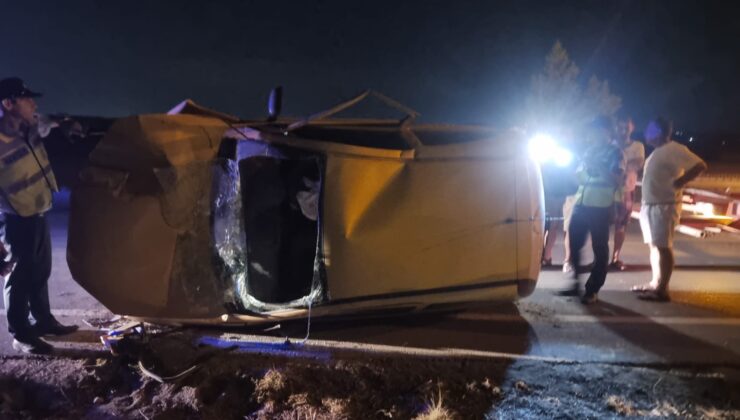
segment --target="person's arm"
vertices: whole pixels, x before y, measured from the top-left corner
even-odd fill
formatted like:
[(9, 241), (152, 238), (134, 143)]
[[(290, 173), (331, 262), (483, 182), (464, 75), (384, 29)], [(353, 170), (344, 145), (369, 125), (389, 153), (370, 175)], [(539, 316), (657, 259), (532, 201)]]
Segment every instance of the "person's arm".
[(705, 162), (701, 161), (685, 172), (681, 177), (677, 178), (674, 182), (674, 188), (680, 189), (699, 176), (699, 175), (708, 168)]
[(639, 172), (643, 168), (645, 160), (644, 149), (641, 149), (642, 153), (629, 159), (626, 164), (627, 171)]

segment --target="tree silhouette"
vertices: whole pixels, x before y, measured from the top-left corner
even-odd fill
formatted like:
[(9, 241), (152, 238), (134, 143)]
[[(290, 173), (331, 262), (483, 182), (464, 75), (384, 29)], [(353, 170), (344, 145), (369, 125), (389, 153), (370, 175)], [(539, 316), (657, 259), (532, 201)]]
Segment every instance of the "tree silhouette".
[(582, 126), (600, 115), (613, 116), (621, 106), (621, 98), (610, 91), (608, 81), (599, 79), (592, 74), (584, 88), (580, 74), (580, 69), (570, 58), (566, 50), (560, 42), (556, 41), (552, 48), (545, 58), (545, 65), (542, 71), (532, 77), (531, 88), (527, 101), (528, 118), (527, 122), (530, 128), (550, 131), (571, 130)]

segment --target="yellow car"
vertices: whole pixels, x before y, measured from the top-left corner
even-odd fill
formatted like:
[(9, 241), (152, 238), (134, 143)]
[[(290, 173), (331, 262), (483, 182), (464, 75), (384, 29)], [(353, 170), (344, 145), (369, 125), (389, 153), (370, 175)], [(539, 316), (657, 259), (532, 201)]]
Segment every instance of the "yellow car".
[(169, 114), (140, 115), (117, 119), (90, 155), (90, 165), (81, 172), (81, 183), (72, 191), (67, 261), (74, 279), (113, 312), (143, 320), (179, 324), (255, 324), (296, 318), (369, 314), (394, 314), (407, 311), (461, 308), (513, 300), (533, 293), (539, 272), (544, 220), (542, 181), (537, 163), (529, 159), (522, 134), (515, 131), (501, 132), (485, 127), (414, 124), (414, 113), (402, 120), (340, 119), (326, 112), (305, 120), (244, 121), (200, 107), (187, 100)]

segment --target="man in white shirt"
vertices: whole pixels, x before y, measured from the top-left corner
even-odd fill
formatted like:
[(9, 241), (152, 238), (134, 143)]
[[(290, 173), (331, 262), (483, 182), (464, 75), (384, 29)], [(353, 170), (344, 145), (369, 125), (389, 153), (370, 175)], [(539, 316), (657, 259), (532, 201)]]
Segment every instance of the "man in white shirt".
[(617, 212), (614, 223), (614, 247), (610, 264), (610, 268), (623, 271), (626, 267), (620, 259), (620, 255), (626, 234), (626, 228), (630, 220), (634, 201), (634, 194), (636, 187), (638, 177), (638, 173), (642, 170), (645, 160), (645, 149), (642, 143), (634, 141), (630, 138), (634, 129), (634, 124), (631, 118), (629, 117), (618, 122), (616, 136), (614, 144), (622, 150), (625, 160), (625, 182), (623, 188), (623, 196), (621, 204), (617, 208)]
[(658, 117), (649, 123), (645, 131), (646, 142), (656, 148), (646, 161), (642, 186), (642, 203), (640, 213), (640, 223), (645, 243), (649, 244), (651, 255), (652, 280), (649, 284), (632, 287), (633, 291), (639, 293), (639, 299), (665, 302), (669, 300), (668, 287), (674, 264), (672, 245), (674, 230), (679, 221), (683, 188), (707, 168), (706, 163), (685, 146), (671, 140), (672, 123), (664, 118)]

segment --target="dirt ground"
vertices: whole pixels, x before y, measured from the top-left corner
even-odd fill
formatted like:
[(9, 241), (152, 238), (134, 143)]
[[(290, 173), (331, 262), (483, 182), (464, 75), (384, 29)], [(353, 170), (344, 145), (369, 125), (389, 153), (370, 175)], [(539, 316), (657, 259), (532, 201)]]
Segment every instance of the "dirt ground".
[(369, 419), (450, 419), (555, 417), (560, 418), (658, 417), (669, 418), (740, 418), (740, 366), (677, 367), (591, 363), (584, 364), (522, 359), (399, 357), (334, 353), (305, 347), (301, 343), (255, 344), (250, 353), (236, 347), (205, 345), (196, 331), (184, 330), (149, 336), (145, 342), (136, 337), (118, 346), (119, 355), (102, 352), (56, 357), (3, 357), (0, 366), (0, 417), (6, 419), (46, 418), (69, 419), (106, 419), (110, 418), (153, 419)]

